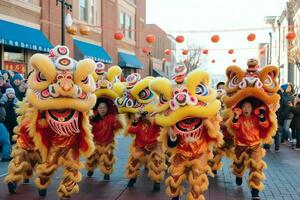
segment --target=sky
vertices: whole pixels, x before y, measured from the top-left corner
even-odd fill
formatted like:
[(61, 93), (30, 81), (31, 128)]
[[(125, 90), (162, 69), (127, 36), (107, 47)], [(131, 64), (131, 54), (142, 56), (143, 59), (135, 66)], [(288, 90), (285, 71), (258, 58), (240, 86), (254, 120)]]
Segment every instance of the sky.
[[(147, 23), (154, 23), (160, 26), (162, 29), (176, 37), (178, 35), (184, 35), (186, 39), (185, 43), (177, 45), (177, 49), (181, 49), (186, 48), (188, 43), (205, 48), (212, 49), (207, 56), (207, 60), (215, 59), (215, 63), (208, 62), (206, 68), (212, 73), (220, 74), (224, 73), (226, 67), (231, 64), (233, 59), (237, 60), (236, 65), (245, 66), (247, 59), (258, 56), (258, 43), (268, 43), (269, 39), (270, 25), (266, 25), (264, 21), (265, 16), (279, 16), (285, 7), (286, 0), (147, 0), (147, 15), (146, 19)], [(248, 34), (252, 32), (256, 34), (256, 41), (250, 42), (246, 39)], [(216, 43), (211, 42), (210, 37), (217, 33), (220, 37), (220, 42)], [(252, 29), (263, 28), (267, 29), (259, 30), (233, 31), (229, 30)], [(237, 49), (233, 55), (228, 54), (228, 49)], [(238, 48), (252, 48), (244, 50), (238, 50)], [(225, 32), (219, 30), (226, 30)]]

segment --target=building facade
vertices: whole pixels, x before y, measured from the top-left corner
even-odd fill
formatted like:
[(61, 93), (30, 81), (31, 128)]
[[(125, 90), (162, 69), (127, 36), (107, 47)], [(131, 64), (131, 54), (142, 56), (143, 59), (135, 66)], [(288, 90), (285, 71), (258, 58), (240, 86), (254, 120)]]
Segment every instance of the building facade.
[[(145, 40), (148, 33), (146, 22), (146, 0), (66, 0), (71, 9), (65, 9), (65, 15), (70, 14), (73, 23), (72, 26), (65, 29), (65, 44), (69, 47), (71, 55), (76, 59), (89, 58), (106, 63), (107, 67), (113, 65), (120, 65), (123, 69), (124, 77), (133, 72), (137, 72), (144, 76), (149, 75), (149, 60), (147, 55), (142, 52), (143, 47), (148, 45)], [(38, 52), (46, 53), (52, 47), (62, 43), (62, 12), (61, 4), (54, 0), (0, 0), (0, 13), (1, 19), (0, 27), (8, 27), (7, 23), (14, 23), (13, 25), (25, 26), (38, 32), (43, 41), (38, 44), (27, 44), (20, 47), (11, 43), (19, 42), (17, 37), (16, 41), (6, 39), (8, 34), (4, 35), (0, 33), (0, 48), (1, 52), (0, 56), (2, 69), (7, 69), (18, 70), (18, 65), (22, 66), (22, 73), (27, 73), (31, 70), (27, 63), (32, 54)], [(125, 37), (121, 40), (116, 40), (113, 35), (117, 32), (122, 32)], [(24, 39), (28, 39), (28, 34)], [(167, 47), (171, 49), (171, 44)], [(6, 33), (10, 33), (9, 29)]]

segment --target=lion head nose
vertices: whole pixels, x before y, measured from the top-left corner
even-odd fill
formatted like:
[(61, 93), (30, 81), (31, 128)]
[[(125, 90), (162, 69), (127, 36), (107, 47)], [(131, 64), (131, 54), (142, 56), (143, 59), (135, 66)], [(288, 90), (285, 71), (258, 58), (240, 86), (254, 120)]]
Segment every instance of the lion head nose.
[(180, 95), (179, 93), (176, 97), (177, 102), (182, 103), (184, 103), (185, 102), (187, 97), (186, 98), (186, 94), (182, 93)]
[(65, 91), (70, 91), (72, 88), (73, 87), (73, 83), (68, 81), (65, 81), (60, 83), (60, 87)]

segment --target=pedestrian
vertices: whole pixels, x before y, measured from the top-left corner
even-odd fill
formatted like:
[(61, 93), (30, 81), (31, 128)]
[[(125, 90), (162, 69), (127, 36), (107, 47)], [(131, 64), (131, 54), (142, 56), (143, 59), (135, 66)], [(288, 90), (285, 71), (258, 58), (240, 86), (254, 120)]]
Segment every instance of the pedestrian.
[(10, 82), (11, 78), (9, 72), (7, 70), (3, 70), (1, 71), (4, 78), (4, 82), (10, 84)]
[(22, 83), (23, 78), (21, 74), (17, 73), (16, 72), (11, 80), (11, 84), (15, 91), (15, 95), (18, 99), (22, 99), (21, 92), (19, 89), (19, 88)]
[(0, 93), (0, 99), (3, 93), (4, 94), (7, 88), (10, 88), (11, 86), (9, 83), (5, 82), (4, 76), (2, 75), (0, 75), (0, 91), (1, 95)]
[(12, 143), (13, 130), (14, 128), (17, 124), (17, 116), (15, 110), (16, 109), (18, 100), (15, 95), (15, 90), (12, 88), (7, 88), (5, 94), (1, 97), (0, 101), (4, 106), (6, 113), (8, 113), (6, 116), (5, 121), (5, 125), (7, 128), (9, 132), (10, 136), (10, 140)]
[(282, 101), (280, 105), (282, 109), (281, 112), (283, 119), (283, 134), (281, 138), (281, 143), (285, 143), (285, 141), (289, 141), (292, 142), (292, 134), (290, 130), (290, 125), (292, 121), (293, 117), (294, 114), (290, 111), (289, 107), (292, 105), (293, 105), (294, 99), (294, 88), (292, 84), (291, 83), (287, 83), (289, 84), (283, 85), (283, 92), (281, 96), (281, 101)]
[(291, 106), (290, 109), (292, 113), (293, 111), (294, 116), (293, 121), (294, 121), (294, 125), (296, 136), (296, 143), (295, 150), (300, 150), (300, 92), (297, 96), (297, 98), (295, 102), (295, 106)]
[(0, 104), (0, 142), (2, 146), (2, 157), (1, 162), (7, 162), (11, 160), (10, 154), (11, 146), (9, 135), (9, 133), (7, 129), (4, 124), (6, 115), (6, 112), (3, 104)]
[(26, 94), (27, 88), (28, 87), (27, 84), (27, 80), (22, 80), (20, 86), (18, 87), (19, 91), (19, 98), (18, 96), (19, 101), (22, 101)]

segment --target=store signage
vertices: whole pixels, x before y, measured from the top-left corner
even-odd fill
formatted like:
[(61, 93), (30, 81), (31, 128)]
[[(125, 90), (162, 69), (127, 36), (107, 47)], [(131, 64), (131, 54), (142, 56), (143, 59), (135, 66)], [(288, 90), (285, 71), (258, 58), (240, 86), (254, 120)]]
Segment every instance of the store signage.
[(26, 70), (26, 68), (27, 64), (23, 63), (19, 63), (7, 61), (4, 61), (4, 69), (6, 70), (10, 70), (18, 72), (22, 74), (25, 74)]

